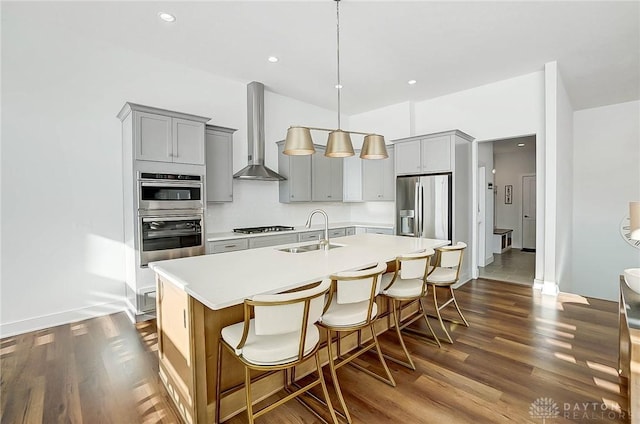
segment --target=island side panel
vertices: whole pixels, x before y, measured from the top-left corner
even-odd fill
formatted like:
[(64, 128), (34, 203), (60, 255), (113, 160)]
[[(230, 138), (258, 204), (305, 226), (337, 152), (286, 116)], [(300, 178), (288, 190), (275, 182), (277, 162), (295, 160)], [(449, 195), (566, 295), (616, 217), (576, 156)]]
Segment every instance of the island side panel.
[(191, 424), (195, 422), (195, 392), (193, 375), (192, 340), (192, 321), (188, 295), (170, 283), (157, 276), (156, 280), (157, 298), (157, 320), (159, 371), (160, 377), (168, 392), (185, 422)]
[[(213, 422), (215, 415), (215, 385), (216, 381), (218, 345), (221, 331), (223, 327), (243, 321), (243, 304), (236, 305), (219, 310), (212, 310), (163, 277), (157, 275), (157, 317), (160, 376), (167, 390), (186, 423), (193, 424)], [(222, 390), (237, 389), (223, 396), (221, 403), (221, 419), (225, 420), (245, 410), (246, 406), (244, 392), (244, 369), (241, 363), (223, 348), (223, 361)], [(254, 401), (263, 399), (283, 388), (282, 372), (278, 372), (261, 379), (251, 386)], [(357, 347), (357, 332), (342, 338), (341, 345), (343, 354)], [(299, 366), (295, 378), (301, 378), (316, 369), (313, 360)], [(379, 320), (376, 326), (376, 331), (379, 335), (389, 328), (390, 317)], [(377, 300), (379, 315), (387, 315), (387, 301), (381, 298)], [(321, 360), (324, 365), (328, 362), (326, 347), (321, 347)], [(363, 332), (361, 342), (367, 342), (371, 337), (368, 332)], [(416, 310), (416, 305), (412, 305), (404, 311), (403, 316)], [(321, 331), (321, 344), (326, 342), (325, 333)], [(391, 270), (394, 263), (389, 263)], [(334, 353), (336, 348), (334, 339)], [(251, 373), (256, 376), (261, 374)]]

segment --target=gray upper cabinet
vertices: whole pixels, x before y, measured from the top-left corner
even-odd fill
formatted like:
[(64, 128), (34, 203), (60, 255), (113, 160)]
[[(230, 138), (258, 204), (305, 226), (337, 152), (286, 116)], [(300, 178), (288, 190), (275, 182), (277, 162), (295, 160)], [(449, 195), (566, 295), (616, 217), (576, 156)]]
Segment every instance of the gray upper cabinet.
[(284, 155), (284, 141), (277, 142), (278, 148), (278, 173), (287, 179), (279, 182), (279, 199), (281, 203), (302, 202), (308, 202), (312, 200), (311, 191), (312, 193), (312, 175), (311, 171), (312, 165), (312, 156), (308, 155), (298, 156), (294, 156)]
[(171, 161), (172, 145), (172, 123), (170, 117), (156, 114), (141, 112), (134, 112), (134, 131), (135, 153), (135, 159), (139, 160), (158, 161)]
[(452, 170), (451, 163), (452, 151), (454, 147), (454, 140), (452, 135), (442, 135), (428, 138), (421, 140), (421, 152), (422, 172), (447, 172)]
[(201, 122), (195, 122), (190, 120), (177, 118), (172, 118), (172, 152), (171, 154), (172, 162), (189, 164), (204, 165), (205, 161), (204, 132), (205, 124)]
[(205, 165), (205, 150), (204, 146), (205, 130), (205, 124), (210, 118), (187, 114), (130, 103), (126, 104), (117, 116), (123, 121), (131, 112), (133, 116), (133, 139), (135, 160), (166, 162), (200, 165)]
[(343, 202), (363, 202), (362, 183), (362, 164), (364, 161), (359, 158), (360, 151), (356, 151), (354, 156), (343, 158), (344, 171), (343, 172)]
[(452, 172), (454, 167), (455, 145), (458, 140), (468, 140), (469, 136), (457, 130), (446, 132), (414, 137), (394, 141), (395, 151), (395, 169), (396, 175), (405, 175), (431, 173), (446, 172)]
[(313, 156), (312, 163), (312, 201), (342, 201), (343, 193), (343, 158), (331, 158), (324, 156), (324, 148), (318, 148), (316, 145), (316, 152)]
[(394, 146), (387, 146), (387, 150), (389, 155), (388, 159), (374, 160), (361, 160), (362, 172), (362, 201), (395, 201), (395, 195)]
[(421, 143), (419, 139), (410, 141), (396, 142), (395, 145), (395, 166), (396, 174), (400, 175), (421, 173)]
[(207, 202), (229, 202), (233, 201), (233, 134), (236, 130), (234, 129), (210, 125), (207, 125), (205, 130), (206, 142), (205, 148), (206, 156), (206, 197)]

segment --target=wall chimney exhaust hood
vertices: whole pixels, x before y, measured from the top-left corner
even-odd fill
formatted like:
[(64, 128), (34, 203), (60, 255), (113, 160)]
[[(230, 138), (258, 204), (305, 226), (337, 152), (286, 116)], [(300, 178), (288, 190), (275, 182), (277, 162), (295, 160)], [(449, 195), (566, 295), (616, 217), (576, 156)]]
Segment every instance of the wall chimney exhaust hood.
[(286, 178), (268, 168), (264, 165), (265, 153), (264, 112), (264, 84), (254, 81), (247, 85), (247, 113), (248, 125), (247, 129), (248, 149), (248, 165), (233, 175), (234, 178), (239, 179), (266, 181), (277, 181), (286, 180)]

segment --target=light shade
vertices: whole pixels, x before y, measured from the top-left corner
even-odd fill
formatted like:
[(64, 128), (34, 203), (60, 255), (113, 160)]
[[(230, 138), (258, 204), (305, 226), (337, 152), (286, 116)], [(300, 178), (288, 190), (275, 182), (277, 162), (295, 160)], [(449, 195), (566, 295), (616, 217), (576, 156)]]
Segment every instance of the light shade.
[(365, 159), (383, 159), (388, 158), (388, 153), (386, 149), (385, 141), (383, 136), (375, 134), (372, 134), (365, 136), (360, 156), (360, 158)]
[(630, 238), (634, 240), (640, 240), (640, 201), (633, 201), (629, 203), (630, 232)]
[(305, 127), (290, 127), (287, 131), (283, 153), (287, 155), (310, 155), (316, 152), (315, 150), (311, 136), (310, 129)]
[(353, 156), (355, 153), (351, 141), (349, 133), (338, 129), (337, 130), (331, 131), (328, 138), (325, 156), (330, 157), (346, 157)]

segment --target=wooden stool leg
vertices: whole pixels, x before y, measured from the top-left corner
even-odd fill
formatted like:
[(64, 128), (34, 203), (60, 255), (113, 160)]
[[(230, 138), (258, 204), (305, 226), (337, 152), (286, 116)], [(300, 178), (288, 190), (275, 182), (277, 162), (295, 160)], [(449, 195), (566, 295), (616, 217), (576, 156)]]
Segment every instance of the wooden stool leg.
[(444, 332), (447, 338), (449, 343), (453, 343), (451, 338), (445, 326), (440, 312), (440, 308), (437, 301), (436, 287), (434, 285), (433, 290), (433, 296), (434, 306), (436, 311), (437, 317)]
[(439, 340), (429, 322), (423, 302), (424, 298), (420, 298), (419, 301), (419, 306), (422, 312), (422, 315), (432, 335), (438, 346), (439, 347), (441, 348), (441, 344)]
[(319, 351), (317, 351), (315, 355), (316, 365), (317, 370), (319, 377), (320, 382), (325, 399), (328, 408), (331, 415), (332, 420), (334, 424), (338, 424), (338, 422), (328, 391), (324, 378), (322, 369), (322, 365), (320, 359)]
[(462, 313), (457, 303), (452, 286), (450, 286), (450, 292), (456, 309), (459, 315), (463, 321), (465, 326), (469, 327), (469, 325)]
[(246, 399), (247, 413), (248, 419), (250, 424), (254, 424), (254, 418), (252, 405), (251, 388), (251, 370), (245, 366), (245, 389)]
[(396, 333), (400, 342), (402, 348), (408, 361), (409, 362), (405, 362), (401, 361), (388, 357), (393, 361), (413, 370), (417, 369), (407, 349), (402, 336), (398, 314), (399, 314), (400, 305), (401, 301), (398, 301), (398, 306), (396, 310), (396, 300), (392, 298), (391, 302), (393, 306), (392, 312)]
[[(333, 352), (331, 334), (331, 330), (327, 329), (327, 342), (328, 354), (329, 366), (335, 390), (338, 396), (339, 401), (341, 405), (346, 419), (349, 424), (353, 423), (343, 397), (339, 382), (337, 376), (334, 359)], [(340, 338), (338, 334), (338, 344)]]
[(387, 365), (381, 350), (374, 327), (373, 322), (369, 327), (371, 331), (372, 335), (378, 355), (380, 361), (383, 366), (388, 379), (387, 383), (393, 387), (397, 387), (395, 381)]
[(218, 351), (216, 381), (216, 399), (215, 422), (216, 424), (220, 423), (221, 389), (221, 381), (222, 359), (222, 353), (223, 353), (222, 349), (223, 345), (222, 344), (222, 340), (218, 340)]

